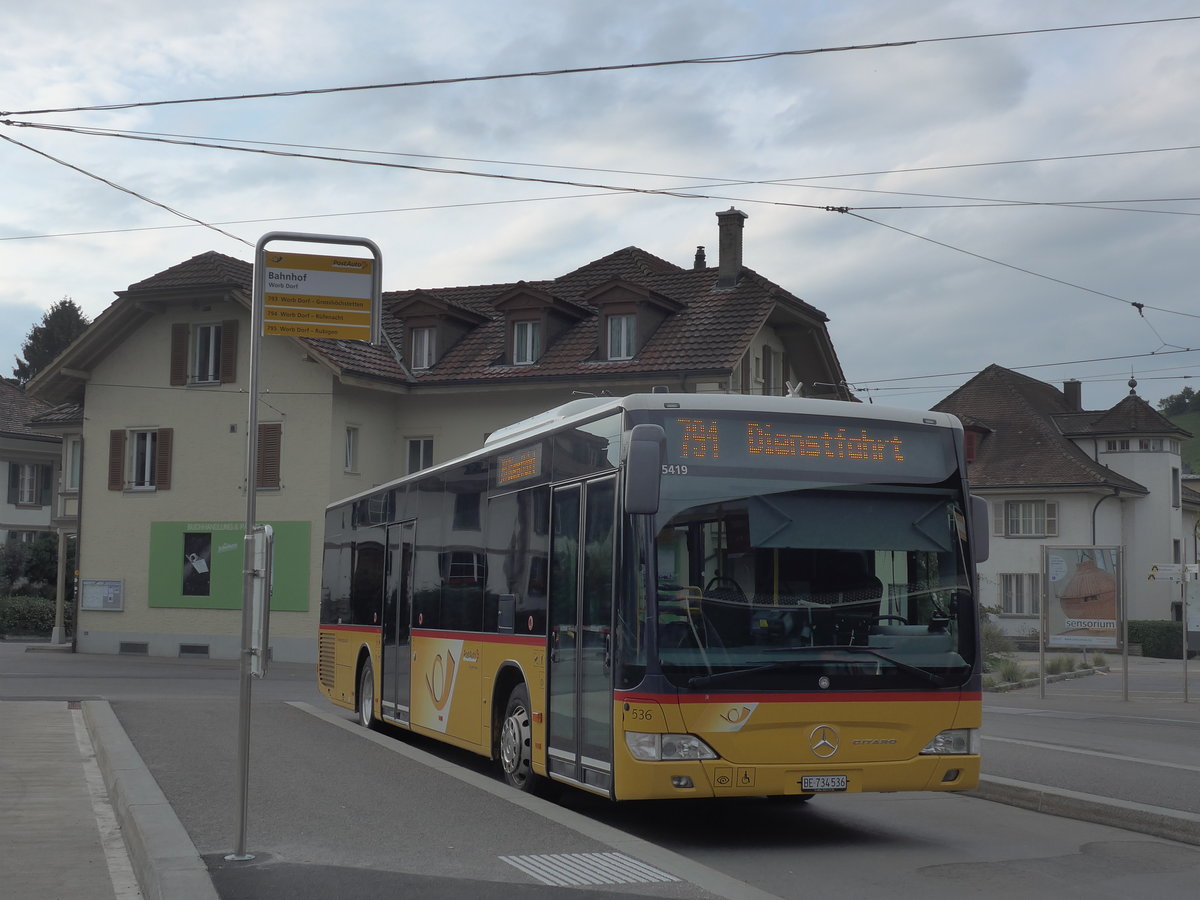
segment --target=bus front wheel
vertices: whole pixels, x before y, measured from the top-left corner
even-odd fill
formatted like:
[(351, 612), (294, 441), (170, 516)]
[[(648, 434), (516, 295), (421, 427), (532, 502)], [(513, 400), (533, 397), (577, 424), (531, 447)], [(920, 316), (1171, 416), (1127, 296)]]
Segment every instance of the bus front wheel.
[(357, 717), (359, 724), (366, 728), (374, 728), (376, 721), (374, 714), (374, 691), (373, 666), (369, 657), (364, 662), (360, 674), (357, 695)]
[(501, 766), (505, 781), (511, 786), (523, 792), (536, 792), (540, 780), (532, 770), (532, 736), (530, 706), (528, 692), (524, 684), (518, 684), (509, 695), (501, 728), (499, 752)]

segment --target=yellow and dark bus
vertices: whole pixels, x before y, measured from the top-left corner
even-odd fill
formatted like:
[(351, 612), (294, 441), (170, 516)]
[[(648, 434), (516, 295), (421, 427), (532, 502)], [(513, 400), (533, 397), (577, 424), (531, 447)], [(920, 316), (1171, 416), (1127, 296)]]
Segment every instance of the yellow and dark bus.
[(946, 414), (792, 397), (650, 393), (618, 398), (586, 398), (500, 430), (481, 449), (327, 507), (317, 676), (322, 693), (370, 728), (384, 722), (491, 757), (513, 788), (532, 791), (562, 782), (616, 800), (692, 797), (788, 796), (806, 799), (817, 793), (972, 789), (978, 783), (981, 703), (979, 618), (974, 565), (987, 557), (986, 513), (967, 490), (962, 426)]

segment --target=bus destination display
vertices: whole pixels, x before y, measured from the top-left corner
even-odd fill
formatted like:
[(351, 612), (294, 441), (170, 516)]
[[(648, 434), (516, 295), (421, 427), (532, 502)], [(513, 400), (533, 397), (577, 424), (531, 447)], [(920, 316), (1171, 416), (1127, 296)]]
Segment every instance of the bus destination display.
[(498, 487), (520, 482), (539, 477), (542, 473), (542, 445), (540, 442), (510, 454), (499, 455), (496, 476), (496, 483)]
[(907, 423), (856, 422), (823, 417), (703, 416), (666, 416), (660, 420), (667, 434), (667, 458), (677, 471), (664, 470), (671, 474), (716, 474), (733, 470), (756, 469), (794, 474), (802, 472), (865, 476), (869, 473), (922, 481), (945, 477), (956, 465), (948, 430)]

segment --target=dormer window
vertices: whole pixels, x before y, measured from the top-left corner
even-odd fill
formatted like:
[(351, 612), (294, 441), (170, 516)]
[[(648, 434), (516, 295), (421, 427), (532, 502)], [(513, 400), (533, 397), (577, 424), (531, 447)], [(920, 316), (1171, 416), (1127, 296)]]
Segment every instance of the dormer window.
[(608, 360), (627, 360), (633, 358), (636, 348), (636, 316), (632, 314), (608, 315)]
[(435, 361), (436, 329), (432, 327), (420, 327), (411, 329), (411, 364), (414, 369), (426, 369), (432, 367)]
[(541, 322), (534, 320), (516, 321), (513, 326), (514, 343), (513, 348), (513, 364), (518, 365), (530, 365), (536, 362), (540, 354), (541, 336)]

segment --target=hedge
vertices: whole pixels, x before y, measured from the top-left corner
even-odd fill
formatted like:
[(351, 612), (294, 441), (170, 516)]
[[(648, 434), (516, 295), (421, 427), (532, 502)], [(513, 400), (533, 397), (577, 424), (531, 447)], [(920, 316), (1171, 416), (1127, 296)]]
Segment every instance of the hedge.
[[(55, 600), (34, 596), (0, 597), (0, 635), (25, 636), (49, 636), (54, 626), (55, 618)], [(65, 611), (66, 623), (69, 627), (73, 610), (69, 604)]]
[(1182, 623), (1175, 621), (1149, 620), (1130, 620), (1128, 624), (1129, 643), (1142, 645), (1142, 656), (1167, 659), (1180, 659), (1182, 651)]

